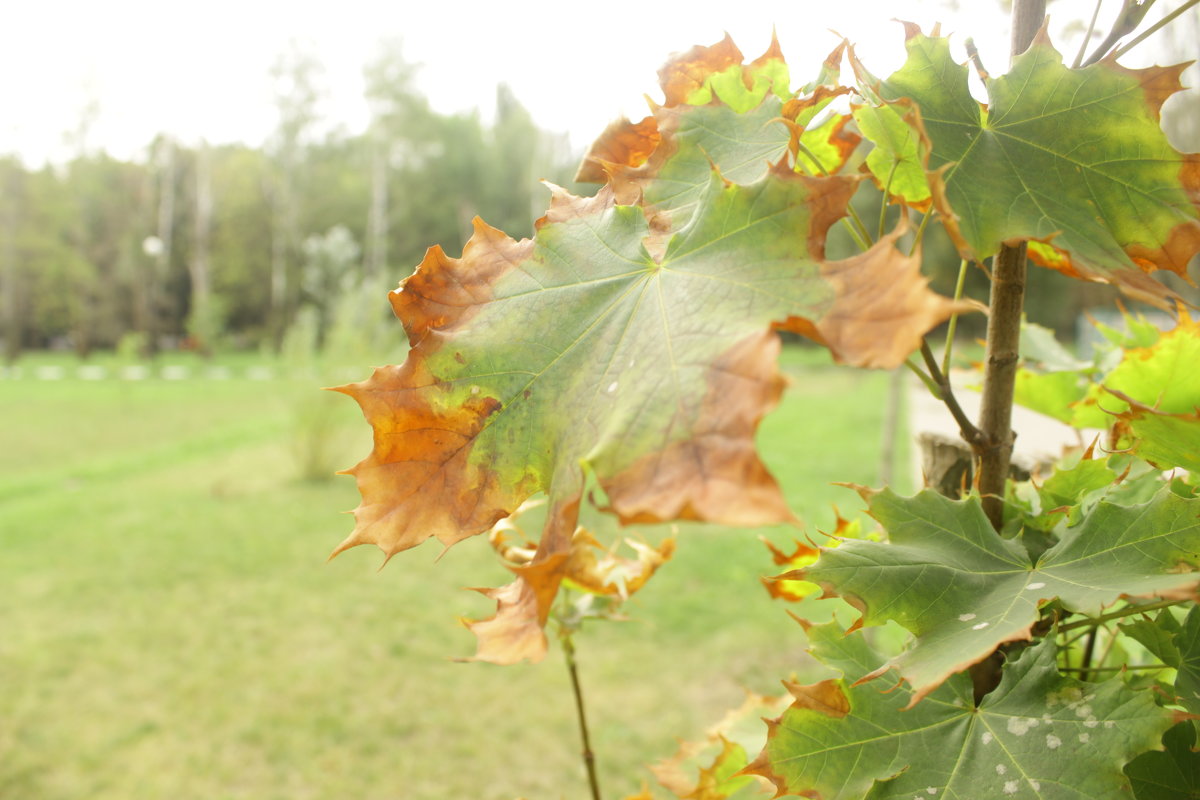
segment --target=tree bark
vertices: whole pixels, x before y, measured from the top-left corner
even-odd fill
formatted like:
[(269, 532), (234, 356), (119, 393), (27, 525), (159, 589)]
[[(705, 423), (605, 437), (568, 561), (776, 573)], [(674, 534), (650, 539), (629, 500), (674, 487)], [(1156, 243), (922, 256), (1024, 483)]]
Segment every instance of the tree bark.
[[(979, 488), (985, 513), (996, 531), (1002, 527), (1005, 489), (1015, 437), (1011, 427), (1014, 386), (1019, 357), (1019, 342), (1026, 276), (1026, 244), (1014, 246), (1002, 245), (993, 262), (983, 390), (978, 428), (982, 435), (979, 469)], [(1010, 61), (1028, 48), (1044, 21), (1046, 0), (1015, 0), (1012, 15)], [(975, 704), (999, 685), (1004, 658), (1000, 649), (987, 658), (971, 666), (969, 672), (973, 684)]]
[[(983, 440), (978, 473), (984, 511), (997, 531), (1002, 523), (1005, 486), (1015, 438), (1011, 425), (1014, 386), (1019, 357), (1020, 324), (1023, 307), (1026, 276), (1026, 245), (1022, 243), (1016, 246), (1003, 245), (993, 260), (989, 318), (986, 349), (984, 383), (978, 427), (983, 435)], [(1013, 5), (1010, 59), (1026, 51), (1042, 24), (1045, 16), (1045, 0), (1016, 0)]]

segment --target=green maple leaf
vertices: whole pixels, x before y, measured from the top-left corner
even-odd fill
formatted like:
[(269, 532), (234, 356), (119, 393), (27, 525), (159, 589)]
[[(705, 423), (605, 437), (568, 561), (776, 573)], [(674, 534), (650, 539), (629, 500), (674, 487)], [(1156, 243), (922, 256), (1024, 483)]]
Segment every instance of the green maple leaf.
[(447, 546), (487, 530), (537, 491), (548, 494), (547, 518), (535, 557), (509, 586), (485, 592), (499, 603), (497, 617), (474, 624), (484, 659), (503, 662), (542, 657), (546, 644), (541, 630), (562, 577), (589, 474), (603, 488), (613, 511), (626, 523), (689, 519), (748, 525), (792, 520), (776, 484), (754, 451), (754, 430), (784, 388), (774, 360), (780, 345), (772, 326), (814, 332), (842, 358), (863, 365), (896, 365), (919, 344), (919, 336), (960, 307), (928, 291), (917, 262), (884, 240), (865, 254), (840, 262), (823, 262), (824, 232), (843, 212), (856, 183), (850, 178), (811, 179), (782, 169), (748, 186), (728, 184), (711, 171), (706, 192), (687, 226), (672, 236), (653, 230), (643, 207), (617, 204), (609, 189), (589, 200), (559, 192), (533, 239), (515, 242), (479, 221), (461, 260), (449, 258), (437, 247), (390, 298), (413, 347), (404, 365), (380, 368), (369, 380), (339, 389), (357, 399), (376, 432), (373, 454), (352, 469), (362, 494), (354, 531), (337, 550), (372, 542), (390, 555), (436, 537)]
[(1147, 752), (1136, 758), (1126, 766), (1125, 772), (1130, 781), (1136, 800), (1195, 800), (1200, 797), (1200, 754), (1195, 750), (1196, 732), (1194, 724), (1184, 722), (1173, 727), (1163, 735), (1164, 750)]
[(928, 165), (943, 219), (965, 257), (979, 261), (994, 254), (1003, 242), (1034, 239), (1051, 242), (1055, 257), (1042, 262), (1074, 276), (1112, 280), (1139, 298), (1162, 301), (1171, 291), (1145, 276), (1145, 271), (1164, 268), (1186, 277), (1187, 262), (1200, 247), (1200, 155), (1178, 153), (1170, 145), (1158, 124), (1161, 103), (1180, 87), (1178, 77), (1184, 66), (1129, 70), (1106, 60), (1083, 69), (1070, 70), (1042, 34), (1004, 76), (985, 80), (989, 103), (983, 107), (969, 95), (966, 66), (953, 62), (946, 37), (927, 37), (909, 25), (906, 65), (881, 84), (857, 64), (860, 77), (887, 102), (907, 98), (915, 102), (931, 146)]
[(1016, 374), (1013, 399), (1015, 403), (1069, 424), (1074, 421), (1076, 414), (1074, 405), (1085, 398), (1088, 386), (1080, 374), (1073, 372), (1054, 372), (1040, 373), (1021, 367)]
[(871, 496), (869, 511), (888, 531), (889, 542), (846, 541), (836, 548), (824, 549), (817, 563), (794, 576), (817, 583), (861, 607), (866, 625), (893, 620), (917, 635), (913, 646), (884, 667), (896, 668), (920, 698), (952, 674), (986, 657), (1001, 643), (1030, 638), (1040, 602), (1057, 598), (1067, 610), (1094, 615), (1120, 598), (1194, 591), (1198, 576), (1188, 570), (1200, 565), (1200, 501), (1183, 499), (1165, 489), (1144, 505), (1125, 507), (1101, 501), (1034, 563), (1020, 542), (1001, 538), (991, 527), (976, 497), (954, 502), (930, 490), (906, 499), (886, 490)]
[(1176, 691), (1180, 701), (1189, 712), (1200, 716), (1200, 607), (1193, 606), (1176, 636), (1176, 643), (1179, 653), (1179, 662), (1177, 668)]
[(1194, 606), (1181, 625), (1168, 610), (1163, 610), (1154, 620), (1142, 619), (1120, 625), (1121, 631), (1141, 644), (1165, 665), (1176, 670), (1176, 700), (1192, 714), (1200, 715), (1200, 609)]
[(1120, 432), (1128, 439), (1120, 444), (1131, 447), (1137, 455), (1162, 469), (1181, 467), (1194, 471), (1200, 470), (1200, 372), (1194, 368), (1200, 361), (1200, 324), (1183, 314), (1175, 328), (1161, 335), (1152, 344), (1127, 350), (1119, 364), (1089, 389), (1085, 397), (1074, 405), (1073, 424), (1106, 427), (1116, 422), (1123, 423)]
[(913, 708), (911, 689), (902, 685), (887, 693), (861, 681), (878, 669), (880, 660), (857, 635), (847, 636), (831, 624), (809, 630), (815, 656), (841, 672), (843, 677), (805, 686), (788, 685), (797, 702), (772, 724), (768, 743), (749, 770), (773, 781), (781, 792), (833, 800), (909, 800), (916, 797), (938, 800), (977, 800), (982, 797), (1038, 798), (1048, 800), (1114, 797), (1129, 786), (1121, 767), (1137, 754), (1156, 746), (1173, 715), (1155, 704), (1149, 692), (1135, 692), (1116, 679), (1094, 684), (1081, 682), (1057, 673), (1055, 644), (1050, 638), (1026, 650), (1014, 663), (1006, 664), (999, 687), (974, 708), (970, 679), (957, 674)]
[(650, 767), (658, 782), (675, 796), (692, 800), (743, 800), (773, 796), (772, 785), (759, 777), (745, 774), (743, 770), (748, 766), (747, 751), (758, 753), (765, 743), (767, 732), (762, 724), (764, 717), (779, 715), (789, 704), (788, 695), (770, 697), (749, 693), (740, 707), (732, 710), (715, 726), (706, 731), (706, 740), (697, 742), (681, 742), (675, 755)]

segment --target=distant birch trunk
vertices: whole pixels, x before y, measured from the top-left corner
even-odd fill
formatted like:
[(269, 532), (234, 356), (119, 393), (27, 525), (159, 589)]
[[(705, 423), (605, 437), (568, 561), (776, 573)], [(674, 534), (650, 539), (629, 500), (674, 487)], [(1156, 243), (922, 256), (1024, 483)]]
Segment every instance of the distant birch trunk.
[(147, 313), (145, 321), (146, 355), (153, 356), (159, 352), (160, 320), (161, 314), (159, 288), (166, 280), (169, 270), (173, 245), (176, 179), (177, 175), (175, 142), (169, 137), (164, 137), (160, 153), (159, 199), (157, 221), (157, 236), (161, 244), (155, 259), (155, 268), (146, 287)]
[(211, 171), (210, 154), (207, 142), (202, 140), (197, 150), (194, 204), (194, 243), (192, 257), (189, 263), (189, 272), (191, 284), (191, 306), (189, 331), (196, 339), (200, 353), (211, 357), (213, 338), (217, 333), (212, 301), (210, 270), (210, 241), (212, 210)]

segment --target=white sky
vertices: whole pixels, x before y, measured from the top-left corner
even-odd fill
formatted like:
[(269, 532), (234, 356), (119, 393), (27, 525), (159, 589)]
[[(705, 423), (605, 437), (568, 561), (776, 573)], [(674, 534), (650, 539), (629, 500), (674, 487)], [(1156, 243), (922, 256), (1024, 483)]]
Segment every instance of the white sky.
[[(749, 60), (763, 52), (775, 25), (796, 84), (809, 80), (838, 40), (828, 28), (849, 36), (872, 71), (884, 76), (903, 61), (902, 30), (891, 18), (911, 19), (928, 29), (939, 19), (958, 45), (973, 34), (993, 75), (1006, 66), (1007, 22), (998, 0), (755, 0), (672, 2), (612, 0), (602, 3), (447, 0), (431, 3), (342, 0), (336, 4), (270, 0), (107, 0), (103, 2), (28, 0), (9, 4), (0, 19), (0, 152), (17, 152), (30, 165), (70, 157), (63, 133), (76, 128), (89, 102), (99, 109), (87, 143), (123, 158), (136, 157), (158, 132), (168, 132), (186, 141), (262, 143), (275, 124), (268, 68), (292, 39), (310, 43), (326, 67), (325, 113), (331, 122), (360, 131), (367, 121), (360, 71), (382, 38), (402, 37), (405, 58), (422, 65), (420, 85), (438, 110), (490, 109), (498, 82), (507, 82), (541, 127), (570, 133), (573, 146), (583, 148), (614, 116), (644, 116), (643, 94), (657, 95), (656, 69), (671, 52), (718, 41), (728, 30)], [(1050, 7), (1055, 23), (1091, 16), (1092, 0), (1060, 0)], [(1152, 39), (1130, 55), (1133, 65), (1163, 60), (1160, 41)]]

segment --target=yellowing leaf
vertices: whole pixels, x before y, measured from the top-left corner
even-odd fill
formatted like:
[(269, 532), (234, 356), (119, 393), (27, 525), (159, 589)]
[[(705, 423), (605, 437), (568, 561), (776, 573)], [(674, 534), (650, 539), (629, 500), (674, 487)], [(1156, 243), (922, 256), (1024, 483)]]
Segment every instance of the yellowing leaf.
[[(562, 582), (579, 591), (617, 598), (623, 601), (643, 587), (656, 571), (673, 556), (675, 549), (675, 537), (669, 537), (656, 547), (631, 539), (623, 541), (636, 555), (631, 558), (618, 555), (617, 551), (620, 541), (607, 550), (586, 528), (578, 527), (573, 536), (567, 561), (563, 569)], [(527, 501), (511, 516), (497, 523), (489, 534), (489, 541), (500, 556), (512, 567), (525, 566), (536, 558), (537, 544), (526, 539), (516, 523), (520, 515), (531, 507), (545, 505), (543, 501)], [(522, 542), (514, 542), (509, 536), (514, 533), (522, 537)]]
[(682, 742), (673, 757), (651, 766), (651, 770), (660, 784), (678, 797), (688, 800), (714, 800), (768, 798), (774, 794), (771, 784), (761, 777), (742, 773), (749, 763), (747, 753), (759, 751), (765, 743), (767, 732), (761, 721), (765, 716), (778, 714), (785, 709), (790, 698), (786, 696), (776, 697), (748, 693), (741, 707), (731, 710), (719, 723), (708, 730), (705, 739), (695, 742)]
[[(746, 184), (760, 179), (789, 152), (799, 166), (798, 142), (820, 153), (822, 168), (809, 164), (806, 174), (836, 173), (846, 165), (859, 137), (845, 127), (850, 117), (835, 115), (810, 130), (815, 118), (837, 96), (850, 90), (835, 85), (844, 45), (839, 45), (826, 61), (818, 79), (804, 88), (800, 96), (788, 97), (786, 69), (776, 43), (758, 60), (743, 66), (741, 54), (728, 38), (714, 47), (696, 47), (668, 63), (659, 74), (667, 103), (652, 106), (653, 117), (636, 124), (617, 122), (593, 146), (580, 170), (580, 178), (598, 182), (608, 179), (619, 201), (628, 204), (644, 199), (660, 219), (683, 225), (704, 191), (714, 166), (726, 180)], [(649, 156), (641, 155), (653, 143)]]
[(685, 519), (751, 525), (793, 520), (777, 485), (753, 449), (758, 421), (777, 401), (784, 385), (775, 363), (780, 344), (771, 326), (815, 332), (839, 358), (854, 364), (890, 367), (901, 362), (925, 331), (962, 307), (929, 292), (916, 267), (889, 239), (846, 262), (823, 262), (824, 231), (842, 214), (856, 181), (846, 178), (811, 179), (782, 168), (748, 186), (730, 185), (714, 172), (686, 227), (670, 237), (651, 228), (643, 207), (619, 205), (609, 189), (588, 200), (558, 191), (533, 240), (515, 242), (479, 221), (461, 259), (450, 259), (437, 247), (390, 298), (413, 347), (404, 365), (378, 368), (370, 380), (339, 388), (356, 399), (376, 431), (372, 455), (352, 469), (362, 494), (354, 531), (336, 551), (369, 542), (391, 555), (435, 536), (447, 546), (489, 529), (539, 490), (548, 496), (548, 516), (534, 556), (510, 586), (487, 592), (499, 603), (497, 616), (471, 627), (498, 644), (479, 656), (495, 660), (540, 657), (538, 629), (565, 574), (587, 473), (593, 474), (623, 523)]

